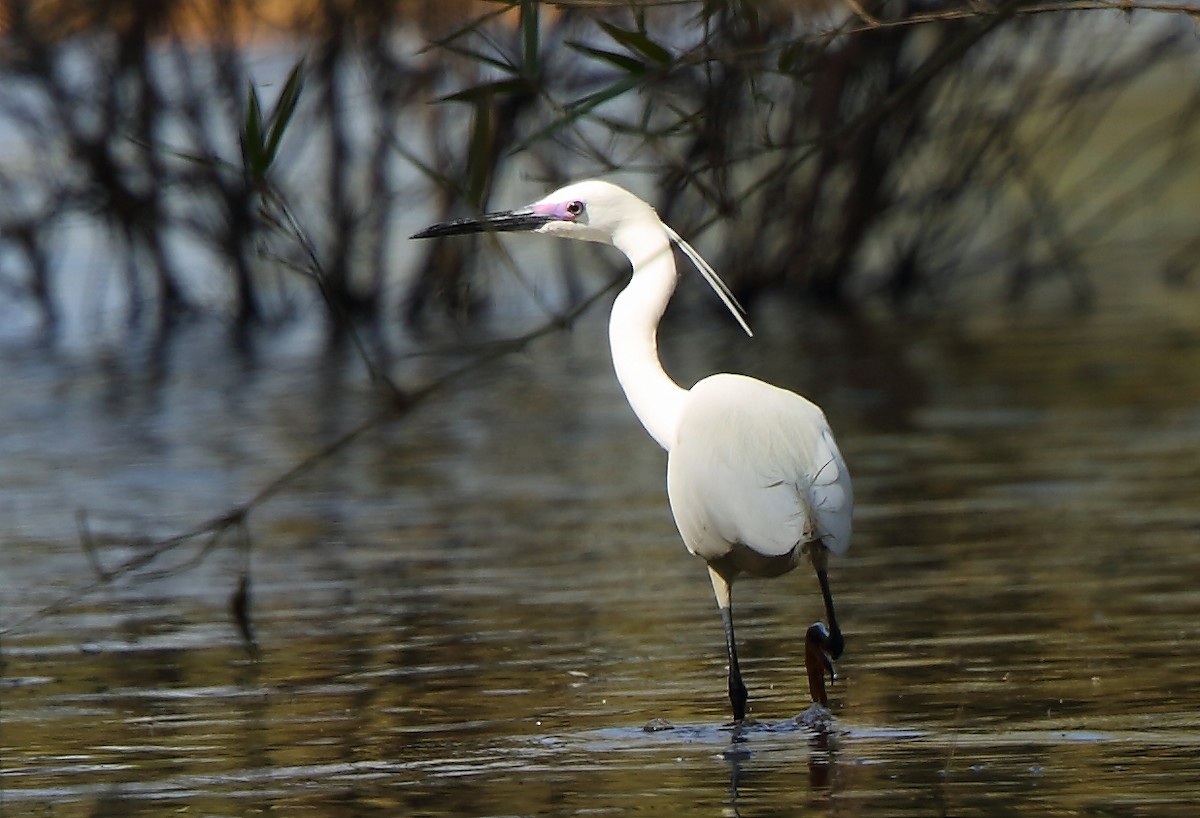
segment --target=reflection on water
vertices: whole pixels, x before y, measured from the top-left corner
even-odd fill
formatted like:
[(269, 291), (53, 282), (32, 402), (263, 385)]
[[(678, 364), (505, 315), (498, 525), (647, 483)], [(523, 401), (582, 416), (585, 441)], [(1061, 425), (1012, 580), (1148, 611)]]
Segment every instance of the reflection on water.
[[(832, 571), (848, 643), (831, 696), (837, 723), (823, 735), (792, 720), (805, 706), (801, 635), (822, 609), (810, 574), (737, 587), (743, 658), (754, 722), (737, 731), (727, 724), (721, 629), (702, 564), (685, 555), (666, 509), (662, 456), (636, 425), (612, 378), (598, 320), (503, 363), (324, 466), (253, 518), (253, 614), (262, 656), (247, 656), (226, 611), (240, 562), (231, 552), (145, 583), (121, 583), (3, 639), (0, 815), (248, 814), (261, 810), (328, 815), (737, 814), (991, 815), (1029, 811), (1035, 814), (1190, 815), (1200, 783), (1200, 718), (1194, 713), (1200, 629), (1200, 324), (1155, 313), (972, 330), (841, 324), (814, 317), (802, 330), (781, 322), (746, 342), (731, 328), (677, 324), (664, 330), (664, 358), (685, 382), (718, 368), (746, 371), (801, 390), (826, 407), (852, 469), (860, 502), (854, 548)], [(369, 395), (343, 361), (315, 367), (271, 359), (228, 363), (201, 339), (187, 338), (153, 366), (117, 364), (107, 370), (32, 354), (3, 361), (3, 622), (11, 623), (93, 577), (75, 533), (78, 508), (102, 534), (172, 533), (226, 508), (371, 410)], [(97, 558), (112, 566), (136, 551), (128, 544), (100, 547)], [(675, 729), (644, 732), (651, 719), (667, 719)]]

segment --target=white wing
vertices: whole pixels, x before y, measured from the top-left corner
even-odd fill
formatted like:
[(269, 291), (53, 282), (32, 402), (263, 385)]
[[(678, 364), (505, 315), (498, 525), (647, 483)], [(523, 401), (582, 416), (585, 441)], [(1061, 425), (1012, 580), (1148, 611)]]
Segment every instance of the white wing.
[(677, 525), (688, 549), (707, 559), (719, 558), (736, 542), (767, 556), (784, 555), (800, 544), (818, 539), (837, 554), (849, 547), (853, 499), (848, 471), (821, 409), (796, 394), (741, 375), (713, 375), (691, 388), (668, 461), (668, 492)]

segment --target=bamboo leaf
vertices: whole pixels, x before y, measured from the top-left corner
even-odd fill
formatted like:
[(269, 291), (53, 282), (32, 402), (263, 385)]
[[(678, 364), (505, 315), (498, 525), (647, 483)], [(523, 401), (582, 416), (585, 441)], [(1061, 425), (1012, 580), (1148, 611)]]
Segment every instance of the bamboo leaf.
[(248, 89), (243, 128), (241, 136), (243, 159), (243, 170), (253, 179), (258, 180), (262, 178), (262, 165), (264, 152), (262, 138), (262, 113), (257, 92), (254, 86), (250, 84)]
[(520, 23), (523, 54), (522, 72), (525, 77), (536, 77), (539, 72), (540, 37), (539, 22), (538, 0), (521, 0), (520, 13)]
[(513, 148), (510, 153), (518, 153), (532, 145), (551, 136), (585, 116), (598, 106), (631, 90), (638, 88), (642, 83), (642, 79), (635, 75), (629, 74), (611, 85), (584, 97), (566, 106), (563, 116), (523, 141)]
[(617, 67), (629, 74), (645, 75), (648, 67), (642, 62), (627, 55), (595, 48), (576, 42), (567, 42), (566, 45), (573, 50), (586, 55), (594, 57)]
[(491, 159), (494, 134), (492, 115), (492, 107), (488, 100), (480, 98), (475, 102), (467, 172), (467, 199), (476, 209), (482, 209), (485, 190), (491, 174), (492, 164)]
[(441, 98), (437, 102), (465, 102), (474, 104), (481, 99), (504, 94), (511, 94), (528, 93), (531, 89), (529, 82), (523, 78), (507, 80), (502, 80), (481, 84)]
[(456, 184), (449, 176), (421, 158), (407, 145), (401, 140), (393, 137), (390, 142), (395, 150), (420, 173), (440, 187), (447, 188), (453, 188)]
[(638, 87), (641, 83), (639, 79), (634, 77), (627, 77), (605, 88), (591, 94), (569, 105), (568, 110), (577, 117), (587, 113), (599, 105)]
[(418, 53), (422, 54), (435, 48), (443, 48), (460, 39), (482, 28), (493, 19), (508, 12), (512, 7), (512, 2), (507, 3), (497, 3), (496, 8), (485, 13), (444, 37), (432, 41)]
[(606, 33), (616, 41), (653, 62), (663, 66), (671, 64), (672, 60), (671, 54), (667, 49), (651, 40), (644, 31), (629, 31), (601, 20), (596, 21)]
[(304, 61), (300, 59), (290, 71), (280, 95), (270, 116), (270, 127), (265, 146), (265, 159), (268, 166), (274, 163), (282, 137), (296, 109), (303, 86), (304, 74)]
[(509, 62), (484, 53), (478, 50), (454, 43), (443, 45), (443, 50), (483, 65), (490, 66), (506, 73), (512, 73), (516, 70)]
[(244, 129), (244, 133), (248, 141), (255, 146), (261, 146), (262, 116), (261, 107), (256, 89), (251, 83), (248, 88)]

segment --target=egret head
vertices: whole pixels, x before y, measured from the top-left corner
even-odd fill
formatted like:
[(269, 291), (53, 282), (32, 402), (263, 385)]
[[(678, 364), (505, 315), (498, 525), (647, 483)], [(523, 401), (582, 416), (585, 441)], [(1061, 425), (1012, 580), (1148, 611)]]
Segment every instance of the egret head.
[[(663, 235), (689, 258), (749, 336), (753, 335), (745, 319), (745, 311), (712, 267), (674, 230), (660, 220), (651, 206), (619, 186), (600, 180), (587, 180), (570, 184), (525, 207), (439, 223), (415, 234), (410, 238), (425, 238), (489, 232), (530, 232), (618, 246), (637, 264), (633, 257), (634, 243), (653, 235)], [(661, 252), (670, 252), (664, 242)]]
[(425, 238), (486, 232), (531, 232), (600, 243), (611, 244), (618, 228), (632, 220), (658, 219), (653, 209), (643, 201), (619, 186), (601, 180), (587, 180), (562, 187), (526, 207), (461, 219), (434, 225), (416, 234), (411, 238)]

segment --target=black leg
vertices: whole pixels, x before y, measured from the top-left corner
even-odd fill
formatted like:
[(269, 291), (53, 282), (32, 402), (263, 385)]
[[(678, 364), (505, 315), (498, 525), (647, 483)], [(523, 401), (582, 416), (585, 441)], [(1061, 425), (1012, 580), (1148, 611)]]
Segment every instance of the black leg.
[(822, 566), (817, 568), (817, 575), (823, 597), (829, 624), (829, 629), (827, 649), (831, 658), (836, 659), (842, 655), (844, 648), (844, 640), (837, 621), (827, 575), (825, 568)]
[(745, 708), (748, 697), (748, 692), (741, 678), (736, 649), (736, 642), (731, 607), (724, 607), (720, 609), (726, 637), (729, 669), (728, 689), (734, 721), (741, 722), (745, 716)]
[(808, 628), (805, 637), (805, 661), (811, 699), (824, 706), (828, 704), (825, 689), (825, 677), (827, 673), (831, 682), (837, 677), (831, 660), (839, 658), (844, 650), (844, 640), (837, 620), (827, 574), (828, 551), (820, 542), (810, 543), (810, 556), (819, 582), (828, 621), (828, 628), (819, 621)]
[(718, 606), (721, 613), (726, 639), (729, 669), (728, 690), (734, 721), (740, 722), (744, 719), (748, 693), (742, 680), (736, 652), (736, 642), (731, 607), (731, 588), (732, 576), (728, 577), (714, 565), (709, 564), (708, 568)]
[(820, 585), (827, 617), (829, 630), (825, 647), (832, 659), (836, 659), (840, 657), (844, 649), (844, 641), (837, 620), (827, 574), (828, 549), (819, 541), (810, 543), (807, 548)]

